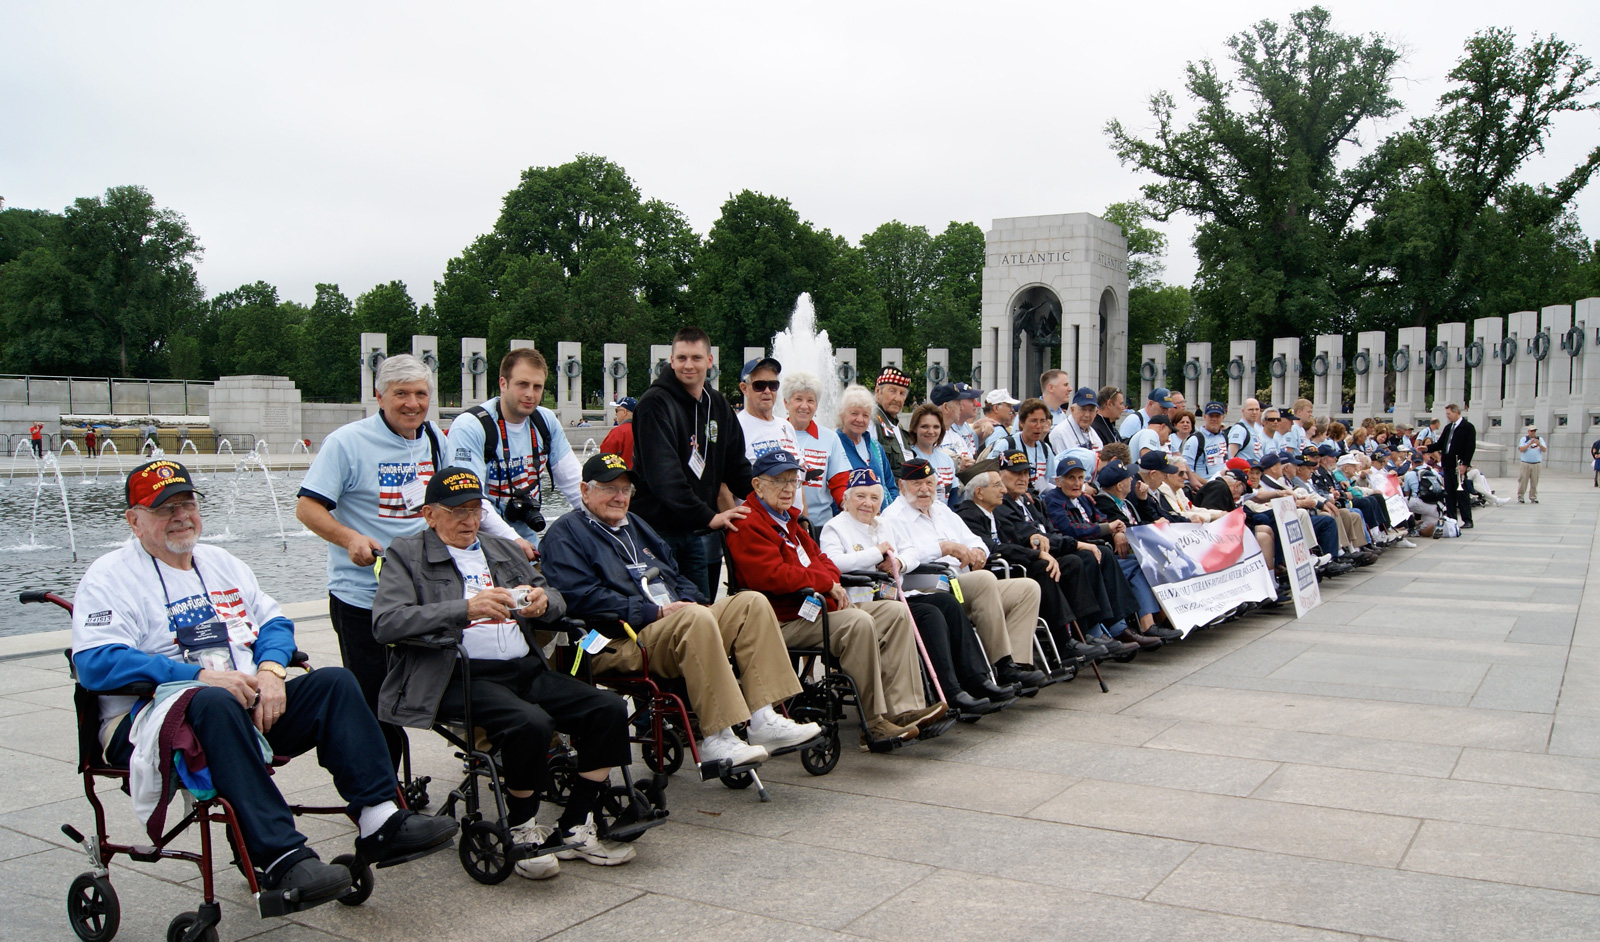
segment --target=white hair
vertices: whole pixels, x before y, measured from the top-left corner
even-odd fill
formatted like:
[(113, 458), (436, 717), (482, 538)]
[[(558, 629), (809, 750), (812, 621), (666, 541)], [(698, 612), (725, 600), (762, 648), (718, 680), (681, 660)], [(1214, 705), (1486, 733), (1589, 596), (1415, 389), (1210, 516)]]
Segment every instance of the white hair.
[(977, 490), (992, 483), (994, 479), (998, 479), (998, 471), (983, 471), (974, 476), (963, 485), (961, 491), (964, 500), (973, 500)]
[(430, 398), (434, 393), (434, 376), (432, 371), (418, 358), (410, 354), (396, 354), (385, 359), (377, 370), (374, 381), (375, 390), (382, 397), (393, 384), (423, 381), (428, 383)]
[(876, 408), (876, 402), (871, 391), (858, 384), (852, 384), (843, 391), (840, 398), (837, 417), (842, 425), (844, 415), (850, 410), (856, 408), (864, 408), (870, 416)]
[(883, 487), (879, 484), (870, 484), (866, 485), (859, 485), (847, 488), (843, 495), (848, 498), (853, 493), (860, 490), (870, 490), (876, 493), (875, 501), (881, 504), (884, 491)]
[(781, 399), (786, 401), (796, 393), (809, 392), (820, 402), (823, 394), (821, 378), (815, 374), (807, 371), (795, 371), (784, 376), (781, 383)]

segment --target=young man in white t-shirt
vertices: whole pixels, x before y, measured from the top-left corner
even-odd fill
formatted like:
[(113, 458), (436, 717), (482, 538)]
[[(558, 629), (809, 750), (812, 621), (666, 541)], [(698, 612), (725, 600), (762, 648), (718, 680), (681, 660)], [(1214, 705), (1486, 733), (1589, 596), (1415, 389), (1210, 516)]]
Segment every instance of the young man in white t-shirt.
[(200, 501), (187, 468), (165, 458), (136, 467), (127, 478), (125, 518), (135, 538), (95, 561), (86, 572), (74, 597), (72, 655), (81, 685), (88, 690), (111, 690), (137, 683), (187, 683), (194, 687), (156, 702), (131, 696), (99, 697), (102, 738), (109, 764), (129, 767), (131, 792), (142, 817), (159, 830), (164, 812), (159, 734), (173, 710), (181, 709), (206, 755), (212, 787), (232, 805), (252, 864), (264, 871), (266, 891), (297, 891), (301, 908), (336, 899), (352, 885), (347, 867), (322, 863), (307, 844), (262, 758), (261, 736), (275, 754), (298, 755), (316, 748), (318, 762), (330, 771), (357, 824), (356, 855), (369, 864), (397, 862), (449, 843), (458, 828), (453, 820), (400, 810), (379, 727), (350, 671), (332, 665), (288, 679), (286, 670), (295, 651), (294, 626), (262, 589), (248, 566), (220, 547), (197, 543), (203, 530)]
[(785, 451), (799, 459), (802, 454), (793, 426), (786, 418), (776, 418), (773, 413), (780, 386), (781, 363), (770, 357), (759, 357), (746, 362), (741, 369), (740, 390), (744, 398), (745, 408), (737, 414), (744, 435), (746, 459), (752, 463), (761, 455), (774, 450)]

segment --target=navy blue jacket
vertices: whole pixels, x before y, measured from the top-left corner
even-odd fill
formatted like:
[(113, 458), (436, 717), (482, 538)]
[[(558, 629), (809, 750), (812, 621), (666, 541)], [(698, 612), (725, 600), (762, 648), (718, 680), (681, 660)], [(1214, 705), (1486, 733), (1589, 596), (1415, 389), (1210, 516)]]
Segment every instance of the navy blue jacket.
[[(659, 617), (659, 607), (645, 595), (637, 579), (628, 572), (629, 559), (621, 545), (580, 507), (558, 518), (543, 535), (540, 545), (543, 575), (566, 599), (568, 616), (577, 618), (603, 616), (621, 618), (637, 629), (651, 623)], [(626, 521), (639, 554), (639, 562), (658, 569), (676, 599), (706, 604), (693, 582), (678, 573), (672, 553), (654, 530), (640, 518), (630, 512)]]

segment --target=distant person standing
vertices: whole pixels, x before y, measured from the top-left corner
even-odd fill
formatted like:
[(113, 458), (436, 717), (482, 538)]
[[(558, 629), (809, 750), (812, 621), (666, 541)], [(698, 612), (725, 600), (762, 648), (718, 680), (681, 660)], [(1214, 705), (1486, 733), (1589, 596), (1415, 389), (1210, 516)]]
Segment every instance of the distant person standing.
[(1591, 446), (1591, 456), (1593, 460), (1594, 478), (1594, 487), (1600, 487), (1600, 439), (1597, 439)]
[(638, 405), (635, 397), (624, 397), (610, 404), (613, 409), (616, 424), (603, 440), (600, 450), (601, 454), (618, 454), (631, 468), (633, 465), (633, 452), (634, 444), (632, 419)]
[(670, 365), (640, 397), (634, 420), (635, 468), (640, 469), (632, 509), (658, 533), (672, 552), (678, 573), (690, 580), (705, 599), (715, 599), (722, 563), (722, 530), (736, 525), (749, 511), (741, 502), (751, 491), (751, 467), (745, 455), (743, 428), (726, 399), (706, 382), (712, 364), (709, 337), (700, 327), (680, 328), (671, 344)]
[(1538, 504), (1537, 490), (1540, 473), (1547, 449), (1546, 441), (1537, 434), (1538, 430), (1536, 426), (1529, 426), (1518, 445), (1520, 462), (1517, 495), (1518, 503), (1526, 503), (1525, 498), (1533, 503)]
[(1473, 528), (1471, 504), (1461, 487), (1461, 466), (1470, 466), (1475, 453), (1476, 435), (1475, 426), (1464, 417), (1458, 405), (1452, 402), (1445, 407), (1447, 424), (1443, 426), (1437, 439), (1430, 449), (1442, 452), (1442, 470), (1446, 485), (1446, 514), (1460, 520), (1462, 528)]
[(91, 425), (86, 425), (84, 433), (85, 448), (86, 456), (93, 457), (97, 455), (98, 440), (96, 428)]
[(42, 458), (42, 441), (43, 425), (35, 421), (30, 427), (29, 431), (32, 450), (35, 457)]
[[(369, 707), (376, 716), (379, 693), (387, 671), (387, 651), (372, 634), (372, 610), (379, 572), (374, 564), (393, 539), (419, 533), (426, 526), (422, 513), (428, 482), (442, 463), (445, 433), (427, 418), (433, 393), (433, 373), (422, 361), (406, 353), (384, 359), (374, 380), (379, 409), (374, 415), (346, 424), (328, 435), (301, 484), (296, 510), (296, 519), (329, 544), (327, 561), (330, 620), (339, 642), (343, 665), (354, 674)], [(396, 726), (380, 723), (391, 761), (398, 768), (403, 738)]]

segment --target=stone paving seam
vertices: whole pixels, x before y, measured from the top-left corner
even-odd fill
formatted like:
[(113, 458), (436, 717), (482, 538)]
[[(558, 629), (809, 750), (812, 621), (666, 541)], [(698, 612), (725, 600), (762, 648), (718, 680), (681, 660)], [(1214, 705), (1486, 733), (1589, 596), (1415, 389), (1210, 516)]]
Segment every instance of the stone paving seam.
[[(963, 873), (968, 872), (946, 868), (930, 867), (928, 872), (920, 876), (897, 891), (871, 907), (853, 919), (843, 924), (834, 931), (845, 932), (853, 936), (868, 938), (850, 931), (850, 927), (864, 919), (888, 903), (916, 887), (940, 872)], [(980, 876), (990, 876), (986, 874), (976, 874)]]
[[(1558, 686), (1556, 704), (1551, 717), (1559, 716), (1560, 710), (1561, 696), (1565, 691), (1568, 670), (1571, 664), (1573, 649), (1575, 645), (1577, 633), (1575, 629), (1567, 644), (1561, 683)], [(1588, 574), (1586, 574), (1580, 596), (1579, 611), (1583, 609), (1583, 602), (1589, 598)], [(1549, 755), (1557, 724), (1553, 721), (1547, 736), (1545, 753)], [(1600, 540), (1600, 517), (1597, 517), (1591, 533), (1591, 546), (1595, 545), (1595, 540)], [(1596, 564), (1595, 556), (1591, 553), (1590, 574), (1594, 571)]]

